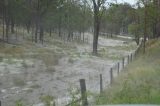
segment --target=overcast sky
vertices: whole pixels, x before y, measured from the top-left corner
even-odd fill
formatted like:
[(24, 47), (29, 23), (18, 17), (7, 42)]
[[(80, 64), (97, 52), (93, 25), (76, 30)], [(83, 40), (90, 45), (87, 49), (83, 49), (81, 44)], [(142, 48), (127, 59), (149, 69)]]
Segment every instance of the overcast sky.
[(126, 2), (132, 4), (132, 5), (136, 3), (137, 0), (117, 0), (118, 3), (121, 3)]

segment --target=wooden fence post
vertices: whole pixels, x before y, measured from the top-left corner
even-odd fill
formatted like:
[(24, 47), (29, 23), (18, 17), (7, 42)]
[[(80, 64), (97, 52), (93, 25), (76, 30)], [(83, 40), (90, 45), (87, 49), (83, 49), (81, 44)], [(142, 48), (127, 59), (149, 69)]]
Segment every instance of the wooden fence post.
[(110, 84), (114, 83), (113, 82), (113, 69), (111, 67), (110, 72)]
[(80, 79), (80, 82), (81, 92), (82, 106), (88, 106), (87, 95), (86, 88), (85, 79)]
[(125, 57), (124, 59), (123, 57), (122, 64), (123, 69), (124, 67)]
[(118, 75), (120, 72), (120, 63), (118, 61)]
[(102, 94), (103, 90), (103, 83), (102, 74), (100, 74), (100, 94)]
[(0, 102), (0, 106), (1, 106), (1, 100)]

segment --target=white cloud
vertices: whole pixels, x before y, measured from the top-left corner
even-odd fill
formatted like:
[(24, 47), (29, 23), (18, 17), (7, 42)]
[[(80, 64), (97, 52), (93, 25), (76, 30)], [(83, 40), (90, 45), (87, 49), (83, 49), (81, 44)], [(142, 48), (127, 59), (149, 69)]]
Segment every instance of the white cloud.
[(126, 2), (133, 5), (134, 4), (138, 1), (136, 0), (117, 0), (118, 3), (122, 3)]

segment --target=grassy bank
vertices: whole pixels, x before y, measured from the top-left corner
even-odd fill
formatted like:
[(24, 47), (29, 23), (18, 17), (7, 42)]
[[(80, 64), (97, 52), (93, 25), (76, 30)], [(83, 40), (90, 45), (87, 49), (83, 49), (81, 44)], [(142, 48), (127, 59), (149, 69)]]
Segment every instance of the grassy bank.
[(114, 80), (114, 84), (111, 86), (106, 90), (105, 90), (103, 94), (96, 97), (96, 103), (99, 104), (144, 104), (160, 104), (160, 40), (154, 40), (147, 43), (147, 48), (146, 53), (145, 55), (139, 54), (139, 56), (130, 64), (125, 68), (119, 77), (118, 77)]

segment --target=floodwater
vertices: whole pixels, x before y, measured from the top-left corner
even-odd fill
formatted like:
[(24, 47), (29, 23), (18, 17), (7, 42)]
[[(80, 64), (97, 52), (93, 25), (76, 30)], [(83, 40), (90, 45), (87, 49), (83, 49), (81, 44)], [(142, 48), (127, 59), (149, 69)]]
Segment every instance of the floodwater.
[[(118, 59), (105, 58), (101, 57), (92, 56), (88, 54), (92, 51), (92, 40), (93, 38), (91, 34), (85, 33), (89, 40), (89, 43), (84, 45), (76, 44), (76, 52), (79, 53), (79, 56), (73, 55), (71, 62), (70, 57), (66, 55), (59, 59), (58, 64), (54, 68), (53, 72), (46, 72), (47, 67), (42, 61), (34, 59), (25, 59), (27, 60), (13, 58), (9, 59), (2, 58), (0, 62), (0, 99), (2, 102), (2, 106), (14, 106), (16, 100), (22, 100), (26, 104), (37, 106), (41, 106), (45, 105), (41, 102), (40, 97), (44, 95), (49, 95), (55, 97), (56, 106), (61, 106), (65, 105), (70, 101), (71, 97), (70, 93), (72, 90), (79, 89), (79, 79), (85, 79), (86, 81), (87, 91), (91, 93), (99, 93), (100, 80), (99, 75), (102, 74), (103, 76), (103, 86), (106, 87), (109, 85), (110, 79), (109, 72), (111, 67), (115, 65), (118, 61), (122, 61)], [(135, 45), (132, 41), (127, 44), (120, 40), (116, 40), (108, 39), (100, 37), (99, 40), (99, 49), (104, 49), (109, 46), (114, 47), (124, 46)], [(135, 50), (126, 51), (128, 50), (123, 50), (109, 49), (107, 55), (118, 55), (125, 56), (129, 54)], [(117, 74), (116, 67), (114, 73), (116, 77)], [(47, 48), (51, 49), (52, 46), (48, 46)]]

